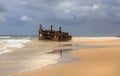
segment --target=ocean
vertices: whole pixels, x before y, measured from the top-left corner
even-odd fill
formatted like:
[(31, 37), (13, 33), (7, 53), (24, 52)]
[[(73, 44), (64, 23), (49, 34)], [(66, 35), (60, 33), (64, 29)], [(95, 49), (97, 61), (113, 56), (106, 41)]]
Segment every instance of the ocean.
[[(64, 42), (59, 42), (43, 40), (38, 41), (37, 38), (38, 37), (28, 36), (0, 36), (0, 76), (12, 76), (14, 74), (26, 71), (31, 70), (39, 69), (47, 66), (59, 63), (69, 62), (75, 60), (74, 58), (70, 57), (70, 52), (66, 52), (69, 51), (76, 50), (82, 48), (80, 47), (84, 47), (80, 45), (83, 43), (73, 43), (72, 41)], [(65, 53), (62, 53), (63, 52)]]

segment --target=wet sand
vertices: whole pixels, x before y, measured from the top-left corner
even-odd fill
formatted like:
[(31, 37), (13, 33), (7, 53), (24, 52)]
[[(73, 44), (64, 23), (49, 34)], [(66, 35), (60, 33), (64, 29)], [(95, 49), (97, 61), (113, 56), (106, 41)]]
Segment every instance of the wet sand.
[(73, 38), (72, 42), (83, 42), (84, 44), (85, 45), (98, 46), (96, 45), (101, 46), (105, 46), (107, 47), (99, 48), (86, 48), (74, 51), (72, 54), (72, 56), (79, 58), (81, 59), (79, 61), (63, 64), (59, 64), (54, 66), (50, 66), (45, 68), (32, 71), (25, 72), (21, 73), (19, 73), (13, 76), (120, 76), (120, 39), (118, 38), (113, 38), (115, 37), (109, 38), (104, 37), (102, 38), (87, 38), (84, 37), (80, 38)]

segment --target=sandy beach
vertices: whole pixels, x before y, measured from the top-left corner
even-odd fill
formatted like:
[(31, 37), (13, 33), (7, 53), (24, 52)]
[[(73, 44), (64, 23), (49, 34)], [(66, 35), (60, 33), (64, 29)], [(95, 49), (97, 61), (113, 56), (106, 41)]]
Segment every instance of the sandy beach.
[(72, 56), (81, 59), (78, 61), (64, 64), (60, 64), (53, 66), (46, 67), (42, 69), (39, 69), (31, 71), (24, 72), (13, 75), (16, 76), (120, 76), (120, 38), (114, 37), (102, 37), (94, 38), (96, 37), (89, 38), (91, 37), (86, 38), (88, 37), (84, 37), (78, 38), (80, 37), (76, 38), (78, 37), (72, 39), (73, 42), (83, 42), (83, 45), (96, 46), (104, 46), (106, 47), (94, 48), (87, 48), (76, 50), (72, 52)]

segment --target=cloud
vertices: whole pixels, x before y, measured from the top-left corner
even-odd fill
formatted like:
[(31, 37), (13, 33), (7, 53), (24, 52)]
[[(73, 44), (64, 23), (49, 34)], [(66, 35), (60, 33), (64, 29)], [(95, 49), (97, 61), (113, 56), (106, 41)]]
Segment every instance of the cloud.
[(4, 13), (8, 10), (7, 9), (4, 5), (0, 3), (0, 21), (5, 21), (6, 20), (5, 15)]
[(7, 10), (6, 7), (1, 4), (0, 5), (0, 12), (5, 12)]
[(2, 14), (0, 14), (0, 21), (5, 21), (6, 19), (4, 15)]
[(98, 5), (94, 4), (93, 7), (93, 9), (97, 9), (98, 7)]
[(29, 4), (26, 2), (28, 1), (23, 0), (21, 0), (20, 4), (25, 5)]
[(27, 16), (21, 16), (20, 20), (23, 21), (27, 21), (31, 20), (31, 18)]
[[(105, 33), (111, 35), (119, 34), (118, 27), (118, 26), (120, 23), (120, 0), (51, 0), (29, 0), (11, 0), (8, 4), (8, 0), (1, 0), (0, 7), (0, 12), (2, 12), (0, 19), (4, 21), (4, 20), (8, 21), (3, 25), (5, 25), (9, 27), (8, 25), (13, 25), (17, 27), (18, 25), (18, 23), (22, 25), (29, 25), (29, 28), (26, 29), (36, 29), (37, 26), (32, 27), (34, 26), (31, 25), (36, 25), (40, 23), (49, 25), (53, 24), (60, 25), (64, 25), (64, 27), (69, 29), (73, 29), (72, 33), (73, 32), (75, 35), (76, 31), (85, 36), (90, 35), (96, 35), (96, 34), (100, 35), (104, 35), (104, 34), (102, 30), (103, 28)], [(25, 23), (20, 21), (28, 21)], [(114, 30), (113, 28), (114, 26)], [(7, 12), (4, 12), (5, 11)], [(99, 29), (100, 28), (102, 29)], [(112, 33), (113, 32), (115, 33)], [(112, 34), (109, 34), (110, 33)]]

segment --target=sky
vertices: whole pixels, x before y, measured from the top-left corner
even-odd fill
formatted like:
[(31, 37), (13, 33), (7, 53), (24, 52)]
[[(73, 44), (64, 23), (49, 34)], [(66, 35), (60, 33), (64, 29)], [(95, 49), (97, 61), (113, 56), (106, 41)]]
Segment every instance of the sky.
[(0, 35), (36, 35), (38, 34), (39, 24), (42, 24), (44, 29), (49, 29), (51, 24), (55, 30), (58, 30), (58, 27), (61, 26), (63, 31), (69, 32), (71, 35), (76, 36), (119, 36), (120, 34), (120, 0), (1, 0), (0, 3)]

